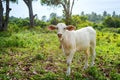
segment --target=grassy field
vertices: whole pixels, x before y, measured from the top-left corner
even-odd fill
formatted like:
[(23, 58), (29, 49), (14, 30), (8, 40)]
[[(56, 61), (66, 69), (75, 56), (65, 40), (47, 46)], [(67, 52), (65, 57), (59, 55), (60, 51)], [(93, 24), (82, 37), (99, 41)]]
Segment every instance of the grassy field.
[(120, 80), (120, 34), (114, 32), (108, 31), (98, 31), (97, 29), (97, 35), (96, 58), (95, 63), (96, 63), (94, 67), (90, 67), (86, 70), (83, 71), (84, 60), (84, 56), (83, 52), (79, 53), (77, 52), (74, 56), (74, 58), (71, 66), (72, 70), (70, 76), (66, 76), (66, 67), (67, 67), (66, 63), (66, 59), (60, 48), (59, 50), (59, 42), (55, 33), (53, 32), (45, 31), (41, 29), (37, 28), (35, 29), (30, 29), (32, 30), (27, 29), (19, 30), (12, 31), (10, 30), (6, 32), (1, 32), (0, 35), (0, 80)]

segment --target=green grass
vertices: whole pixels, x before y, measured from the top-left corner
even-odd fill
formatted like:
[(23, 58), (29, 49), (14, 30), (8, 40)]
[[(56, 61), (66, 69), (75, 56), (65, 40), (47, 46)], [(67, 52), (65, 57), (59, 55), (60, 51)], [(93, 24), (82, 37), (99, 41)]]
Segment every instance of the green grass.
[(104, 31), (103, 32), (97, 31), (97, 40), (96, 53), (97, 53), (95, 62), (96, 62), (95, 66), (83, 71), (84, 60), (84, 56), (83, 52), (80, 53), (76, 52), (71, 67), (72, 69), (70, 77), (66, 76), (66, 67), (67, 67), (66, 63), (66, 59), (60, 48), (59, 50), (59, 42), (55, 33), (54, 32), (44, 31), (42, 29), (38, 30), (40, 28), (38, 28), (30, 30), (28, 29), (19, 30), (18, 32), (10, 31), (4, 32), (0, 32), (0, 80), (15, 80), (27, 80), (25, 79), (32, 80), (119, 80), (120, 78), (120, 34), (114, 32)]

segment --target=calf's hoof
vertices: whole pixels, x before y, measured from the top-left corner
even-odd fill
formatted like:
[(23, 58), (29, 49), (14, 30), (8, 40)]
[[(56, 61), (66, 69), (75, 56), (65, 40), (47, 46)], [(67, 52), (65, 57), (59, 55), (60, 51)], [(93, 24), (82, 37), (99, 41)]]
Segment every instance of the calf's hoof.
[(83, 69), (84, 70), (86, 70), (87, 69), (89, 65), (88, 64), (84, 66)]
[(66, 76), (69, 76), (70, 74), (70, 68), (68, 68), (66, 74)]
[(94, 61), (93, 64), (92, 62), (90, 66), (93, 67), (95, 65)]

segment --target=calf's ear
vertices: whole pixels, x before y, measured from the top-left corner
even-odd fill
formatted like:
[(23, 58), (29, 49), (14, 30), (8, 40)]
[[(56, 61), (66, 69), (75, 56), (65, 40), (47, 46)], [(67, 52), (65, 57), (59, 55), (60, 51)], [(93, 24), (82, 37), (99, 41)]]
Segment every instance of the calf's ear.
[(69, 25), (65, 28), (70, 31), (75, 30), (75, 26), (71, 25)]
[(52, 25), (48, 26), (48, 29), (51, 30), (55, 30), (56, 28), (56, 26)]

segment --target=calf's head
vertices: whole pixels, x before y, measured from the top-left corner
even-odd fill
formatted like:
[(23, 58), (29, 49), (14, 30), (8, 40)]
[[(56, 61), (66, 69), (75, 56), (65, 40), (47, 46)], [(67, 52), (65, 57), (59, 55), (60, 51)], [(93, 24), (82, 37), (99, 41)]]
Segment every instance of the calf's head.
[(56, 25), (52, 25), (48, 26), (48, 29), (51, 30), (57, 30), (57, 34), (59, 39), (62, 40), (62, 37), (66, 30), (67, 30), (71, 31), (75, 29), (75, 27), (71, 25), (67, 26), (63, 23), (59, 23), (55, 26)]

